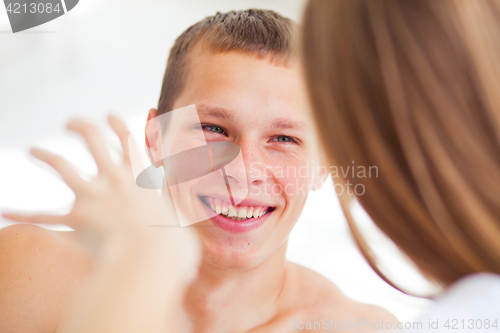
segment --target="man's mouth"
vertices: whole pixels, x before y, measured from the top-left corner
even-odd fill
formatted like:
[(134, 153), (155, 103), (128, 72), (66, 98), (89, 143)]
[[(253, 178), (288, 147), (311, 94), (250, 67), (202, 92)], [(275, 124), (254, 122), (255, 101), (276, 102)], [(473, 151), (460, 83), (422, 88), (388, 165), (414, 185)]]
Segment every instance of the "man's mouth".
[(236, 221), (246, 221), (252, 219), (256, 219), (272, 212), (276, 208), (271, 206), (257, 206), (239, 205), (233, 206), (230, 202), (222, 201), (222, 200), (207, 196), (204, 196), (200, 198), (204, 204), (217, 214), (229, 219)]

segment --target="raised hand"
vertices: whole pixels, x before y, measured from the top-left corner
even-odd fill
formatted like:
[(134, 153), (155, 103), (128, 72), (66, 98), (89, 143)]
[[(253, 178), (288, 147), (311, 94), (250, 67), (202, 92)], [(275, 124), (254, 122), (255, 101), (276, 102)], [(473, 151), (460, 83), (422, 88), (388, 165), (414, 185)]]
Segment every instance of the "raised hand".
[(86, 291), (75, 304), (70, 316), (58, 327), (57, 333), (75, 333), (100, 332), (115, 333), (142, 332), (159, 333), (176, 331), (180, 317), (178, 313), (182, 306), (183, 296), (191, 277), (195, 274), (200, 257), (200, 246), (194, 231), (184, 228), (152, 228), (147, 226), (170, 223), (177, 218), (168, 194), (162, 198), (155, 190), (142, 189), (136, 185), (132, 175), (129, 157), (129, 133), (121, 120), (111, 116), (108, 121), (122, 143), (124, 160), (118, 165), (114, 164), (96, 127), (82, 120), (70, 122), (68, 128), (84, 137), (98, 167), (98, 176), (90, 182), (84, 181), (64, 158), (39, 149), (32, 149), (33, 156), (53, 167), (75, 193), (76, 199), (71, 212), (65, 216), (47, 215), (3, 214), (6, 218), (21, 222), (57, 224), (66, 224), (82, 234), (96, 238), (100, 241), (96, 271)]
[[(35, 148), (31, 150), (33, 156), (54, 168), (61, 176), (67, 185), (74, 191), (76, 199), (73, 207), (70, 213), (64, 216), (52, 215), (32, 215), (4, 213), (3, 216), (14, 221), (35, 223), (68, 225), (76, 230), (104, 241), (111, 235), (122, 235), (132, 238), (145, 237), (158, 231), (147, 226), (165, 224), (174, 225), (176, 217), (172, 202), (168, 196), (160, 197), (156, 191), (141, 188), (136, 185), (132, 175), (129, 149), (137, 149), (135, 145), (129, 148), (129, 138), (130, 134), (123, 121), (111, 115), (108, 119), (110, 125), (119, 138), (123, 149), (123, 161), (118, 165), (113, 162), (101, 136), (96, 126), (83, 120), (75, 120), (68, 124), (67, 128), (83, 136), (98, 167), (98, 176), (89, 182), (82, 179), (68, 161), (62, 157), (40, 149)], [(176, 232), (177, 236), (184, 233), (186, 238), (183, 243), (194, 244), (194, 236), (188, 229), (183, 232)]]

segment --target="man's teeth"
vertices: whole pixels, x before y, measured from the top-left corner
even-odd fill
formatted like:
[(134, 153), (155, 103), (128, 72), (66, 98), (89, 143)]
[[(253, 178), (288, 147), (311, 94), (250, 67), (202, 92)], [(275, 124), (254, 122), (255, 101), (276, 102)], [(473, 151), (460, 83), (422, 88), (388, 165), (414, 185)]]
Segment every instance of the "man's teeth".
[(269, 207), (255, 206), (242, 206), (232, 207), (230, 203), (222, 201), (221, 200), (207, 197), (207, 202), (209, 206), (212, 210), (218, 214), (221, 214), (228, 218), (239, 221), (245, 220), (251, 218), (257, 218), (262, 216), (267, 213)]
[(237, 217), (238, 212), (237, 211), (233, 206), (227, 213), (228, 216), (231, 217)]

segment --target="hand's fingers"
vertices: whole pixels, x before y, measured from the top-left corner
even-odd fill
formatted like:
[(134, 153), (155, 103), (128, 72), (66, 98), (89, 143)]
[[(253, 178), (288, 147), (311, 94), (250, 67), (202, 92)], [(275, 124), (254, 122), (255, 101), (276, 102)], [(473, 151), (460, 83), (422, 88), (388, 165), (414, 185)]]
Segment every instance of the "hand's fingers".
[(16, 213), (2, 213), (2, 216), (7, 219), (17, 222), (24, 222), (38, 224), (66, 224), (67, 221), (66, 216), (48, 215), (28, 215)]
[(82, 188), (86, 183), (77, 173), (71, 165), (65, 159), (60, 156), (38, 148), (32, 148), (31, 153), (34, 157), (44, 162), (49, 165), (53, 168), (60, 174), (67, 185), (75, 192)]
[(120, 119), (113, 115), (108, 116), (108, 122), (114, 131), (118, 136), (122, 146), (123, 152), (123, 159), (125, 164), (129, 164), (131, 163), (130, 159), (130, 155), (128, 142), (130, 134), (125, 124)]
[(100, 171), (111, 170), (114, 166), (108, 151), (106, 147), (105, 142), (98, 130), (95, 126), (83, 120), (74, 120), (67, 125), (67, 128), (72, 131), (76, 132), (82, 135), (87, 143), (90, 151), (93, 156)]

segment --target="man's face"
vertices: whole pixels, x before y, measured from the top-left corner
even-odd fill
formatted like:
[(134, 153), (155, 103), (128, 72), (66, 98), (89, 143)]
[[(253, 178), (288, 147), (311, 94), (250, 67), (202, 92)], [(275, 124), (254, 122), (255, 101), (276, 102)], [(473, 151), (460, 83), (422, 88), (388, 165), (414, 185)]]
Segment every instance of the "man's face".
[(198, 51), (192, 55), (188, 77), (183, 91), (174, 104), (174, 109), (195, 104), (206, 142), (225, 141), (237, 144), (241, 150), (245, 171), (228, 165), (225, 169), (227, 180), (232, 188), (244, 187), (248, 189), (247, 198), (236, 198), (239, 204), (232, 208), (226, 194), (211, 186), (192, 187), (190, 195), (193, 200), (189, 205), (199, 205), (214, 217), (193, 225), (201, 237), (204, 251), (204, 260), (220, 267), (245, 269), (252, 267), (264, 261), (286, 241), (302, 210), (311, 184), (320, 185), (320, 179), (311, 176), (312, 169), (319, 166), (317, 143), (305, 93), (298, 67), (294, 65), (287, 67), (274, 65), (267, 59), (260, 59), (240, 52), (214, 53)]

